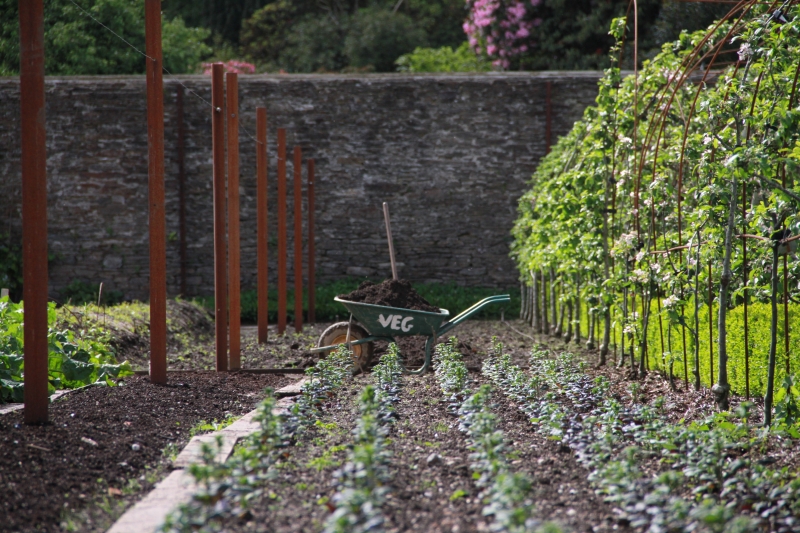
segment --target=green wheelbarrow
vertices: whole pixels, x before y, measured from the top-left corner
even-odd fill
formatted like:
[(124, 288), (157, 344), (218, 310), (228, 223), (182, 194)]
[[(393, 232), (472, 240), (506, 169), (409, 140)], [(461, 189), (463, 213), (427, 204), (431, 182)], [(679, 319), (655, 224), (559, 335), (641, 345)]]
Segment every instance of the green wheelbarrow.
[(336, 297), (335, 300), (345, 306), (351, 314), (351, 321), (337, 323), (326, 329), (320, 337), (317, 348), (311, 351), (327, 353), (341, 344), (350, 344), (355, 366), (364, 369), (370, 361), (374, 350), (374, 341), (395, 342), (395, 338), (406, 336), (426, 336), (425, 357), (423, 366), (416, 370), (403, 369), (406, 374), (421, 374), (427, 371), (430, 366), (433, 347), (437, 339), (443, 336), (487, 305), (511, 301), (509, 295), (495, 295), (483, 299), (449, 321), (449, 310), (442, 309), (437, 313), (348, 301)]

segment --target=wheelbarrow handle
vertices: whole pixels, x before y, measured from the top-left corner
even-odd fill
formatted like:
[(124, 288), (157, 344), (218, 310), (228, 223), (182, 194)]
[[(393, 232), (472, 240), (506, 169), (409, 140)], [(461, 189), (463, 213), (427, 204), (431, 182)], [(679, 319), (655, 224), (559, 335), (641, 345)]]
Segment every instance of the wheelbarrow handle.
[(511, 300), (510, 295), (507, 294), (503, 295), (496, 295), (488, 297), (476, 303), (447, 322), (442, 325), (437, 332), (437, 336), (441, 337), (442, 336), (476, 313), (482, 308), (490, 304), (508, 302)]

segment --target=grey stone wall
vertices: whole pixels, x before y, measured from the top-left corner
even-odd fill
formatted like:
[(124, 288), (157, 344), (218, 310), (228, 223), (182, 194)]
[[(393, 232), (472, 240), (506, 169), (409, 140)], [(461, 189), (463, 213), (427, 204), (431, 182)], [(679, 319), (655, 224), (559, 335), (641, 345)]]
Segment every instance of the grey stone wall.
[[(566, 133), (596, 96), (597, 73), (498, 73), (475, 75), (382, 75), (240, 76), (242, 285), (247, 289), (256, 286), (255, 245), (255, 107), (268, 108), (270, 277), (275, 280), (277, 250), (275, 129), (287, 128), (288, 152), (301, 145), (304, 158), (315, 157), (317, 172), (317, 278), (319, 283), (348, 276), (390, 276), (381, 207), (383, 200), (390, 203), (397, 256), (403, 277), (419, 282), (442, 281), (477, 286), (509, 287), (517, 284), (517, 274), (507, 252), (517, 201), (545, 150), (546, 82), (552, 82), (552, 140)], [(122, 291), (126, 298), (148, 298), (146, 94), (144, 77), (73, 77), (47, 79), (48, 211), (51, 293), (55, 298), (70, 281), (104, 282), (107, 289)], [(210, 78), (201, 76), (165, 77), (168, 255), (169, 292), (176, 295), (180, 289), (176, 90), (179, 81), (192, 91), (185, 96), (188, 261), (186, 267), (187, 296), (213, 294), (213, 249)], [(3, 78), (0, 87), (0, 232), (20, 236), (20, 168), (19, 87), (17, 79)], [(289, 185), (289, 227), (291, 232), (291, 189)], [(287, 174), (292, 177), (291, 154)]]

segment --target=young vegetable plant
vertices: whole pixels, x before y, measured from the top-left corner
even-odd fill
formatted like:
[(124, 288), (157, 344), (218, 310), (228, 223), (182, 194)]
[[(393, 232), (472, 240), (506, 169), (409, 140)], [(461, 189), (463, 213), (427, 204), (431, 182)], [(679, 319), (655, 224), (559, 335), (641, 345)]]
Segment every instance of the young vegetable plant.
[(309, 379), (301, 388), (301, 394), (288, 414), (279, 413), (272, 389), (267, 389), (266, 397), (259, 407), (254, 420), (260, 423), (260, 429), (246, 440), (225, 464), (218, 463), (216, 456), (222, 442), (218, 441), (213, 445), (204, 444), (202, 450), (202, 462), (190, 465), (190, 472), (201, 487), (191, 503), (180, 507), (178, 511), (169, 516), (162, 530), (167, 533), (187, 533), (195, 531), (217, 531), (224, 518), (242, 514), (250, 501), (263, 494), (276, 474), (276, 465), (290, 450), (305, 430), (316, 424), (323, 412), (325, 404), (333, 400), (336, 392), (352, 373), (352, 361), (349, 350), (342, 346), (307, 371)]
[(589, 471), (589, 481), (615, 508), (615, 512), (636, 528), (646, 532), (671, 531), (723, 532), (734, 531), (793, 531), (796, 526), (795, 514), (800, 507), (800, 480), (789, 469), (770, 470), (761, 450), (766, 446), (765, 433), (747, 424), (748, 404), (743, 404), (734, 416), (719, 413), (689, 424), (672, 424), (663, 417), (663, 401), (626, 408), (609, 395), (609, 382), (604, 378), (588, 379), (573, 355), (564, 354), (550, 360), (545, 352), (532, 352), (529, 373), (537, 379), (525, 378), (526, 373), (495, 348), (483, 370), (496, 386), (517, 403), (546, 436), (560, 440), (573, 449), (578, 459)]
[(380, 363), (372, 370), (375, 385), (366, 386), (359, 399), (360, 417), (353, 432), (353, 441), (345, 463), (334, 475), (337, 491), (333, 498), (336, 508), (325, 524), (324, 533), (357, 533), (380, 530), (384, 521), (381, 508), (388, 492), (390, 453), (385, 444), (390, 425), (397, 419), (393, 405), (399, 400), (402, 372), (397, 345), (392, 343)]
[(467, 388), (468, 374), (461, 355), (455, 348), (457, 341), (451, 337), (450, 342), (437, 346), (436, 378), (443, 393), (452, 404), (462, 396), (466, 396), (457, 409), (460, 430), (467, 434), (471, 455), (473, 475), (484, 499), (483, 515), (492, 517), (491, 531), (508, 532), (559, 531), (551, 524), (543, 524), (533, 517), (534, 508), (531, 498), (531, 481), (523, 474), (513, 472), (506, 457), (506, 446), (503, 434), (497, 427), (497, 417), (491, 411), (489, 404), (491, 397), (491, 387), (485, 384), (473, 394)]

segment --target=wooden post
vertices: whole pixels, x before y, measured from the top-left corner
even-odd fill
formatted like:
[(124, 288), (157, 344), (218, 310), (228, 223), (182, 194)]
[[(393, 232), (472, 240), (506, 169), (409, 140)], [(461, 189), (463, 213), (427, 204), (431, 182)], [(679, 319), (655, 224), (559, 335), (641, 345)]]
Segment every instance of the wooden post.
[(295, 290), (294, 294), (295, 312), (295, 331), (298, 332), (302, 331), (303, 318), (303, 272), (302, 263), (303, 261), (302, 224), (302, 154), (301, 147), (295, 145), (293, 154), (294, 187), (293, 197), (294, 203), (294, 212), (293, 216), (294, 226), (294, 280)]
[(287, 200), (286, 193), (286, 132), (285, 128), (278, 128), (278, 134), (277, 175), (278, 211), (278, 326), (278, 333), (282, 334), (286, 331), (287, 319), (287, 237), (286, 204)]
[(257, 255), (258, 327), (258, 342), (262, 344), (267, 342), (268, 338), (268, 231), (267, 202), (268, 198), (267, 177), (268, 160), (267, 155), (267, 115), (266, 108), (260, 106), (256, 111), (256, 134), (257, 140), (256, 144), (257, 180)]
[(20, 99), (21, 115), (23, 252), (24, 344), (24, 420), (26, 424), (46, 423), (48, 417), (48, 334), (47, 311), (48, 279), (47, 256), (47, 202), (44, 55), (43, 0), (19, 0), (20, 50)]
[(225, 154), (224, 85), (223, 72), (224, 68), (222, 63), (215, 63), (212, 67), (212, 96), (213, 170), (213, 206), (214, 228), (215, 309), (216, 371), (228, 371), (227, 348), (227, 266), (226, 227)]
[(237, 371), (240, 367), (241, 337), (240, 329), (241, 319), (240, 274), (239, 170), (239, 142), (238, 129), (239, 125), (238, 92), (238, 75), (234, 73), (226, 73), (227, 132), (228, 202), (228, 289), (229, 311), (229, 369)]
[(187, 267), (187, 246), (186, 223), (186, 187), (185, 164), (185, 136), (184, 113), (184, 89), (183, 85), (178, 84), (176, 95), (178, 142), (177, 152), (178, 160), (179, 208), (179, 240), (180, 262), (180, 294), (185, 297), (188, 295), (186, 265)]
[(309, 159), (307, 163), (307, 174), (308, 185), (307, 189), (308, 231), (308, 323), (316, 323), (315, 312), (315, 243), (314, 224), (315, 194), (314, 190), (315, 182), (315, 159)]
[(147, 105), (148, 114), (149, 196), (150, 270), (150, 379), (152, 383), (165, 384), (167, 380), (166, 341), (166, 234), (164, 168), (164, 118), (161, 29), (161, 0), (145, 0), (146, 45)]
[(383, 210), (388, 243), (390, 256), (390, 262), (393, 278), (394, 280), (398, 280), (398, 276), (393, 243), (393, 239), (390, 221), (389, 207), (387, 202), (383, 202)]

